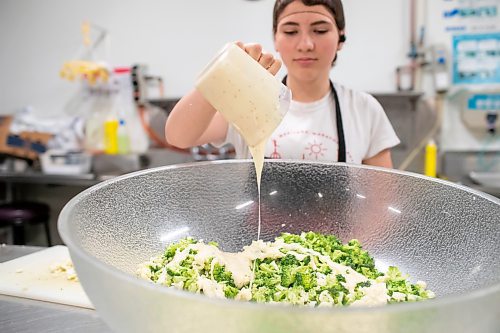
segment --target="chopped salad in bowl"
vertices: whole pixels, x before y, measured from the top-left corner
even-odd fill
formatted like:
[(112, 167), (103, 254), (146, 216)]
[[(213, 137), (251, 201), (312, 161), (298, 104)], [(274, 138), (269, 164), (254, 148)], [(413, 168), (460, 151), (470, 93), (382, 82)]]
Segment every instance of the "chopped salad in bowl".
[(372, 306), (390, 303), (416, 301), (434, 298), (435, 294), (426, 287), (426, 283), (422, 281), (414, 283), (395, 266), (389, 266), (385, 273), (376, 269), (374, 259), (362, 247), (359, 241), (354, 238), (344, 245), (336, 236), (310, 232), (299, 234), (284, 233), (272, 242), (254, 241), (240, 252), (232, 253), (221, 251), (215, 242), (206, 243), (189, 237), (167, 246), (163, 254), (154, 257), (139, 266), (138, 275), (154, 283), (215, 297), (264, 303), (283, 303), (316, 307), (339, 306)]

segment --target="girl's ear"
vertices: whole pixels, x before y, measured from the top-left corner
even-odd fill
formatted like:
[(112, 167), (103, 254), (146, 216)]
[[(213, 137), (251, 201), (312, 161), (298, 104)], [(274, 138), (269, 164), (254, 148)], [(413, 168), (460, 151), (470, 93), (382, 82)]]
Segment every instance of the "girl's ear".
[(341, 50), (344, 44), (344, 43), (346, 40), (345, 32), (343, 30), (339, 32), (339, 41), (338, 45), (337, 50)]

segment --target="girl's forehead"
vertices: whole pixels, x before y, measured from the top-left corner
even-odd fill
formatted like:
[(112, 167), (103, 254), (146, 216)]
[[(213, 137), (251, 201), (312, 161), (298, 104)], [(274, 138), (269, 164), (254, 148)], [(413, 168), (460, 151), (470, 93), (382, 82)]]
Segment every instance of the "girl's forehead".
[(332, 23), (336, 22), (331, 13), (325, 6), (321, 5), (308, 6), (304, 5), (301, 1), (295, 1), (290, 3), (278, 17), (278, 24), (290, 21), (298, 21), (314, 19), (326, 20), (331, 21)]

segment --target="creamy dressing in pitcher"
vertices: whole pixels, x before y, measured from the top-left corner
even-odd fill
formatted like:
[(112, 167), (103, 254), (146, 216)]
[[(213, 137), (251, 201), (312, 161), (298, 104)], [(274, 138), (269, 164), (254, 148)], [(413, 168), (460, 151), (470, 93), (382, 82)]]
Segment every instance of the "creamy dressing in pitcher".
[(263, 167), (266, 142), (282, 119), (282, 110), (280, 110), (280, 84), (271, 73), (266, 70), (243, 50), (235, 44), (228, 44), (214, 60), (207, 67), (200, 76), (197, 82), (196, 87), (215, 109), (223, 115), (227, 121), (237, 129), (249, 147), (253, 160), (256, 172), (259, 200), (259, 211), (258, 240), (260, 237), (261, 222), (260, 215), (260, 184)]

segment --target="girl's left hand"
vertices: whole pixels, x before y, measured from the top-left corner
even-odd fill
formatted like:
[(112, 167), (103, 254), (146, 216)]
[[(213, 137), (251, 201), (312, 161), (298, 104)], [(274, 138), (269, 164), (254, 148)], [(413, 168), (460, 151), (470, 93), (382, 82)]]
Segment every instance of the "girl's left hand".
[(262, 47), (260, 44), (253, 43), (249, 43), (245, 44), (241, 42), (237, 42), (235, 43), (254, 59), (260, 63), (267, 71), (274, 75), (278, 72), (282, 64), (281, 60), (275, 58), (271, 53), (263, 52)]

